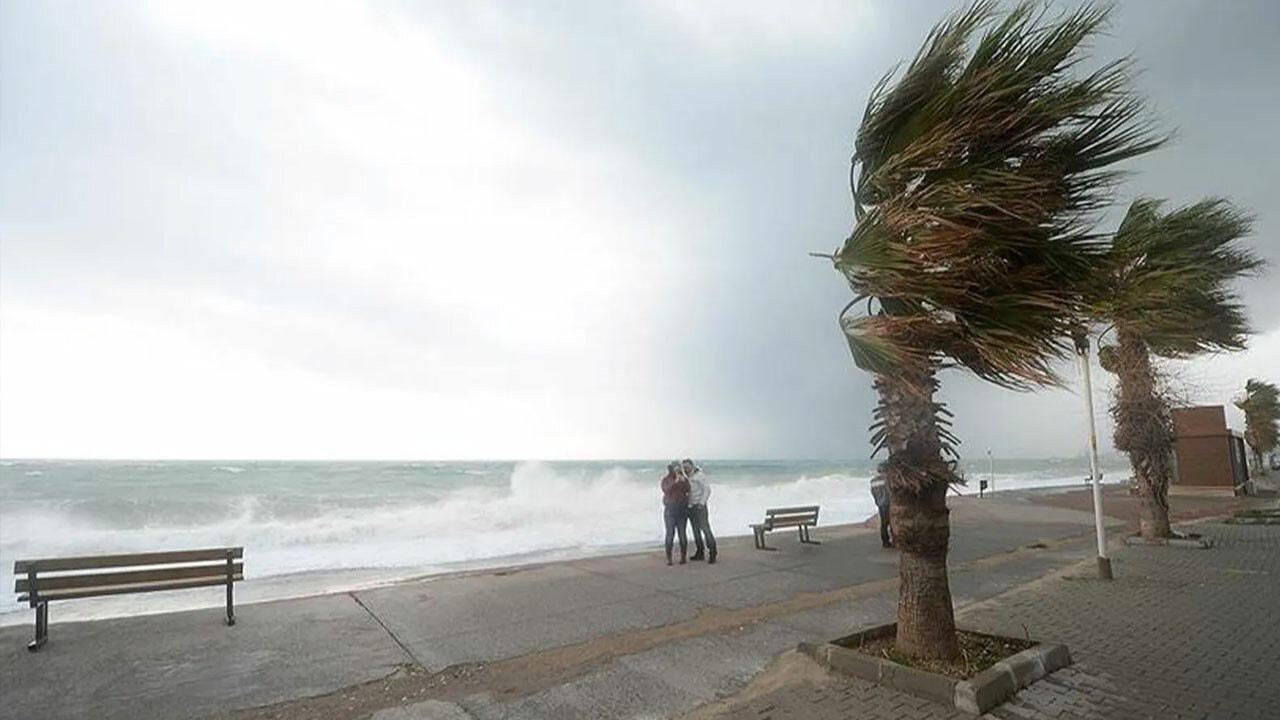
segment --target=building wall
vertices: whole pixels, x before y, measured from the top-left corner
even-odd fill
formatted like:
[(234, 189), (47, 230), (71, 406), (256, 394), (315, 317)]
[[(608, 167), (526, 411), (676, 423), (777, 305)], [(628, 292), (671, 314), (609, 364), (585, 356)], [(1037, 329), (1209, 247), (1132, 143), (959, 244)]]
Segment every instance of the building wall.
[(1203, 406), (1197, 407), (1175, 409), (1172, 413), (1177, 437), (1185, 437), (1211, 435), (1220, 435), (1224, 436), (1228, 433), (1225, 416), (1225, 410), (1223, 406)]
[(1177, 439), (1175, 448), (1178, 472), (1174, 482), (1181, 485), (1234, 487), (1228, 435), (1206, 436)]
[(1184, 486), (1234, 487), (1235, 483), (1233, 474), (1229, 431), (1226, 426), (1225, 411), (1222, 406), (1206, 406), (1173, 410), (1173, 417), (1175, 428), (1175, 446), (1177, 473), (1173, 483)]

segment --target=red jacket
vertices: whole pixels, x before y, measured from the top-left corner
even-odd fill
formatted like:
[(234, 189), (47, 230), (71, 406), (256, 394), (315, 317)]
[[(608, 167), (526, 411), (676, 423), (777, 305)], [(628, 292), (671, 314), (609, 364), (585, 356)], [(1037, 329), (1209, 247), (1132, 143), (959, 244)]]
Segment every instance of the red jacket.
[(690, 488), (689, 482), (685, 479), (669, 473), (663, 479), (661, 483), (664, 505), (676, 503), (687, 503), (689, 498)]

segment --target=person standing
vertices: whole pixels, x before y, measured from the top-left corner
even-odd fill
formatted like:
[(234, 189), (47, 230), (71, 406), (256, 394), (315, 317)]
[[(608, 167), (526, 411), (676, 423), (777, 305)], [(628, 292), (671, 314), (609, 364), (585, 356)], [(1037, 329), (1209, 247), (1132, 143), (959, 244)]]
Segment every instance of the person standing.
[(717, 545), (709, 521), (708, 505), (711, 489), (705, 475), (690, 459), (684, 459), (681, 470), (688, 479), (690, 488), (689, 511), (695, 545), (695, 553), (692, 559), (697, 560), (704, 559), (704, 539), (706, 553), (705, 558), (710, 565), (717, 561)]
[(890, 533), (890, 496), (886, 482), (882, 476), (878, 476), (871, 482), (870, 489), (879, 512), (879, 525), (882, 547), (887, 548), (894, 547)]
[(672, 565), (674, 537), (678, 531), (680, 547), (680, 564), (686, 564), (688, 546), (686, 526), (689, 515), (689, 504), (690, 484), (681, 472), (679, 463), (672, 462), (668, 465), (667, 473), (660, 483), (663, 496), (665, 532), (665, 550), (668, 567)]

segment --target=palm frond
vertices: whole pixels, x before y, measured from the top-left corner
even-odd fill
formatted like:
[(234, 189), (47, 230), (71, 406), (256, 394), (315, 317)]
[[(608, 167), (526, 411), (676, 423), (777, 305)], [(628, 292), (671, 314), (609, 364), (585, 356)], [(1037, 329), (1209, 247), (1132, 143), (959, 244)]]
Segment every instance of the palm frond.
[(1115, 236), (1107, 257), (1093, 314), (1143, 338), (1152, 353), (1169, 358), (1184, 357), (1202, 352), (1242, 349), (1250, 329), (1245, 311), (1231, 285), (1236, 279), (1258, 273), (1265, 265), (1260, 257), (1239, 242), (1251, 232), (1252, 217), (1222, 198), (1211, 198), (1164, 213), (1163, 201), (1142, 197), (1132, 204)]
[(1242, 396), (1233, 402), (1245, 415), (1245, 439), (1256, 454), (1261, 455), (1273, 451), (1280, 442), (1280, 389), (1275, 384), (1252, 378), (1247, 381)]
[(1109, 204), (1118, 178), (1114, 164), (1158, 147), (1164, 141), (1144, 118), (1142, 103), (1128, 91), (1131, 62), (1122, 58), (1078, 78), (1075, 73), (1089, 39), (1105, 26), (1109, 10), (1091, 5), (1054, 16), (1039, 2), (1022, 2), (1001, 16), (994, 1), (980, 0), (936, 26), (906, 69), (886, 75), (871, 94), (856, 139), (851, 174), (856, 226), (833, 260), (856, 294), (877, 300), (881, 318), (842, 322), (859, 366), (877, 373), (906, 355), (963, 367), (999, 385), (1022, 389), (1056, 382), (1053, 361), (1070, 354), (1069, 332), (1085, 315), (1085, 287), (1102, 262), (1105, 244), (1093, 230), (1099, 210)]

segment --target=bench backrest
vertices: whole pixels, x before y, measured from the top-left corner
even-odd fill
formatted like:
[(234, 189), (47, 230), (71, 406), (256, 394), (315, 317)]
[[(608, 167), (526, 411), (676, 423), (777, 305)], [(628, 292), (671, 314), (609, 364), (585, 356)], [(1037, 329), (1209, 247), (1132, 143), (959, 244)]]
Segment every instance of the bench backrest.
[[(183, 551), (20, 560), (13, 564), (16, 578), (15, 587), (20, 602), (36, 603), (42, 601), (188, 588), (224, 584), (243, 579), (243, 546)], [(111, 572), (81, 572), (86, 570)]]
[(817, 525), (820, 506), (804, 506), (766, 509), (765, 525), (771, 528), (788, 527), (803, 525)]

